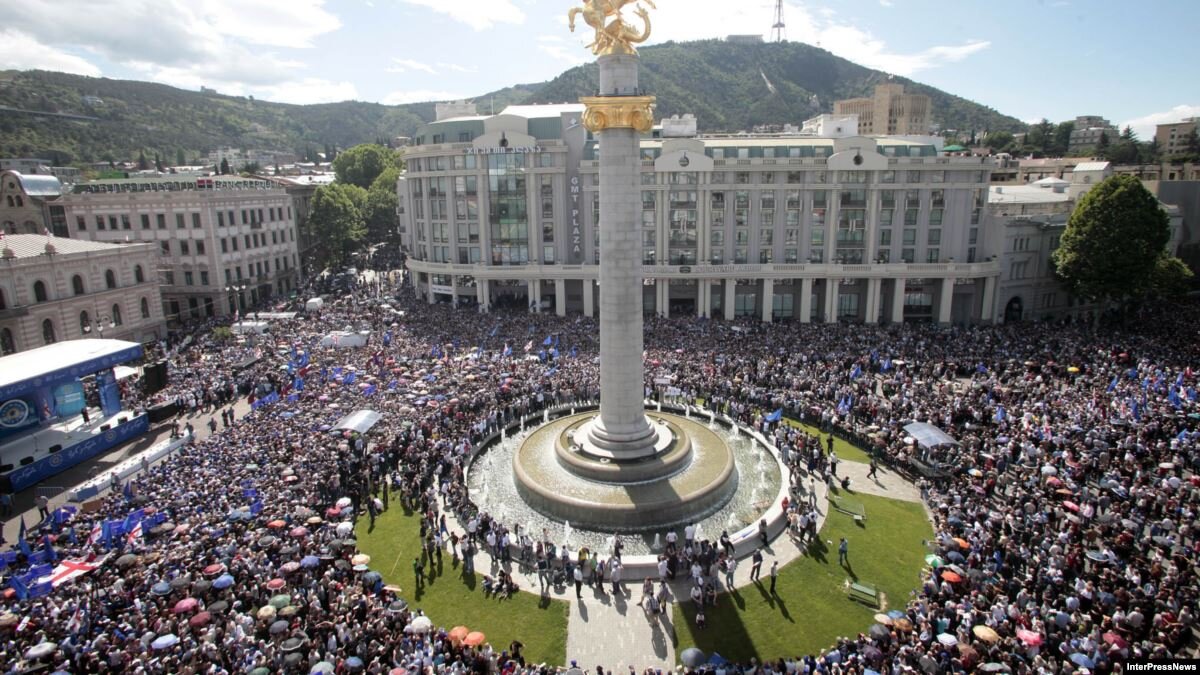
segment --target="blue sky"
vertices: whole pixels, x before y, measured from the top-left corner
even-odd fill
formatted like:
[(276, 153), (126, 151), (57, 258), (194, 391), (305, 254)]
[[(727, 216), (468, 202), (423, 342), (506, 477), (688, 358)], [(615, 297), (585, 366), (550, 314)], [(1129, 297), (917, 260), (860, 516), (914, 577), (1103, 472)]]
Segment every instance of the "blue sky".
[[(570, 0), (93, 0), (20, 0), (7, 7), (0, 28), (0, 68), (37, 68), (161, 82), (191, 89), (205, 85), (223, 92), (298, 103), (354, 99), (394, 103), (475, 96), (510, 84), (542, 81), (590, 58), (579, 34), (568, 33), (565, 16)], [(1200, 80), (1187, 53), (1200, 19), (1200, 2), (1149, 0), (1135, 4), (1110, 0), (837, 0), (784, 2), (788, 39), (819, 45), (852, 61), (924, 82), (1026, 120), (1060, 120), (1097, 113), (1119, 124), (1131, 123), (1146, 137), (1155, 123), (1200, 114)], [(657, 0), (652, 42), (722, 37), (731, 33), (769, 33), (774, 0)]]

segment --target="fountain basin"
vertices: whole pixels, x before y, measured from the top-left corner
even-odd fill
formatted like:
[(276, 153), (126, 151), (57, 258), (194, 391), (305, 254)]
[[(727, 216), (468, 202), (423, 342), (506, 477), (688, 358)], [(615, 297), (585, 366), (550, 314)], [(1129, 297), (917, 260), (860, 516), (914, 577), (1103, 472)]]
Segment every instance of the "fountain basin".
[(673, 442), (653, 457), (621, 462), (570, 448), (571, 431), (577, 434), (595, 415), (588, 413), (560, 418), (533, 430), (513, 453), (512, 466), (517, 492), (527, 505), (548, 518), (572, 523), (574, 527), (611, 532), (646, 531), (699, 520), (724, 506), (738, 488), (738, 477), (733, 452), (725, 441), (708, 427), (677, 415), (647, 412), (647, 416), (661, 438), (670, 433)]

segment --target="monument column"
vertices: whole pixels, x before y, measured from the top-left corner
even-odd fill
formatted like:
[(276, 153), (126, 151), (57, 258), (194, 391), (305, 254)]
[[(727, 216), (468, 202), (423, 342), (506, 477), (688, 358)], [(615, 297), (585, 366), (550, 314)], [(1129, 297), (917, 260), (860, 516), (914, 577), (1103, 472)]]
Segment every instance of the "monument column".
[(584, 126), (596, 136), (602, 149), (599, 165), (600, 219), (600, 317), (601, 401), (599, 418), (588, 425), (585, 446), (588, 452), (617, 459), (631, 459), (654, 455), (657, 435), (644, 414), (642, 245), (640, 227), (640, 134), (651, 131), (654, 97), (641, 95), (638, 84), (638, 60), (631, 46), (617, 42), (599, 52), (599, 95), (580, 99), (587, 107), (583, 117)]

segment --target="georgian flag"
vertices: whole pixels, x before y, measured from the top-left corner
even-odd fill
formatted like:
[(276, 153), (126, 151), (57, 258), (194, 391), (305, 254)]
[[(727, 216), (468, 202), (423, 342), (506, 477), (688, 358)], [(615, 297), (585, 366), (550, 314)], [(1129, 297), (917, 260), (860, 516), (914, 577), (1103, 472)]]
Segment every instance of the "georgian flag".
[(61, 585), (90, 572), (100, 567), (107, 558), (106, 557), (92, 563), (85, 560), (65, 560), (55, 567), (50, 576), (51, 585), (56, 588)]
[(132, 545), (136, 543), (138, 539), (143, 538), (143, 530), (142, 523), (140, 520), (127, 535), (127, 544)]
[(102, 534), (102, 523), (97, 523), (92, 529), (87, 541), (87, 546), (92, 546), (101, 540)]

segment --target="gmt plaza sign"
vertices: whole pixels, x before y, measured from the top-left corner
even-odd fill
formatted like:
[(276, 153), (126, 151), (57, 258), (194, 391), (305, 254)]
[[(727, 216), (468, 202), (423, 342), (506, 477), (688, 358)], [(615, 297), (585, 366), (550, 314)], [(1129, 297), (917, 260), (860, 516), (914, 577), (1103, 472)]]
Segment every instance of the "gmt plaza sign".
[(465, 148), (462, 154), (471, 155), (504, 154), (535, 154), (543, 152), (543, 147), (534, 145), (536, 146), (516, 146), (512, 147), (506, 146), (477, 147)]

